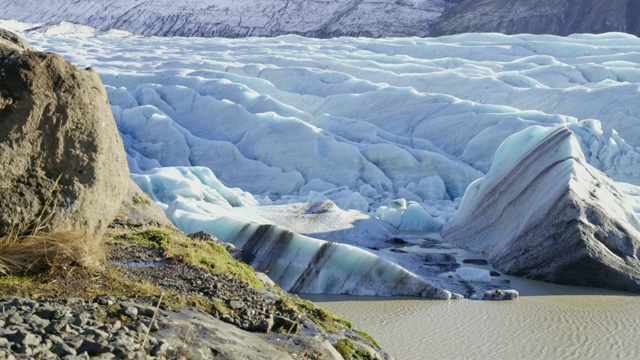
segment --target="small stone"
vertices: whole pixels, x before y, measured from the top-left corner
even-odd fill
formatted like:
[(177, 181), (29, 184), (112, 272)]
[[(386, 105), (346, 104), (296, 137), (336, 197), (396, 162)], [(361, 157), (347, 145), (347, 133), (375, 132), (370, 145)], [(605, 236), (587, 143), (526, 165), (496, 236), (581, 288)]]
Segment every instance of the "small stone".
[(142, 307), (137, 307), (138, 315), (148, 317), (153, 317), (155, 313), (155, 309), (148, 308)]
[(151, 350), (150, 355), (153, 356), (164, 356), (167, 352), (169, 349), (169, 344), (163, 341), (161, 341)]
[(52, 320), (61, 318), (63, 316), (58, 309), (50, 308), (43, 308), (36, 311), (35, 314), (36, 315), (41, 318), (47, 320)]
[(33, 349), (30, 347), (22, 345), (16, 344), (11, 345), (11, 350), (18, 354), (22, 355), (20, 357), (25, 355), (30, 358), (33, 354)]
[(99, 296), (94, 299), (94, 303), (97, 303), (98, 305), (105, 306), (112, 306), (114, 303), (115, 302), (108, 297), (104, 296)]
[(9, 338), (10, 341), (16, 344), (24, 346), (37, 346), (42, 342), (42, 338), (40, 336), (29, 333), (23, 330), (18, 330), (14, 335)]
[(144, 323), (140, 322), (136, 322), (136, 323), (128, 325), (127, 326), (129, 329), (135, 332), (137, 332), (138, 335), (145, 335), (148, 333), (149, 329)]
[(235, 319), (229, 315), (228, 314), (224, 314), (223, 316), (222, 314), (221, 320), (228, 323), (233, 324), (235, 324)]
[(57, 343), (52, 347), (51, 351), (59, 357), (63, 357), (69, 355), (74, 355), (74, 357), (77, 353), (76, 350), (64, 343)]
[(56, 335), (50, 334), (46, 335), (45, 335), (47, 340), (51, 341), (54, 344), (59, 343), (63, 343), (64, 341), (62, 338)]
[(82, 334), (86, 335), (93, 338), (93, 340), (99, 342), (105, 340), (110, 336), (107, 332), (98, 329), (92, 328), (87, 328)]
[(29, 308), (33, 308), (37, 303), (29, 299), (15, 297), (10, 300), (11, 301), (4, 306), (9, 307), (18, 307), (25, 306)]
[(134, 318), (137, 317), (138, 313), (138, 308), (137, 308), (133, 306), (127, 306), (123, 308), (123, 313), (130, 317), (130, 318)]
[(6, 323), (7, 325), (11, 325), (22, 324), (24, 321), (22, 317), (17, 313), (13, 313), (6, 319)]
[(104, 353), (113, 352), (114, 348), (112, 346), (101, 344), (102, 343), (86, 340), (85, 339), (77, 350), (78, 353), (82, 353), (86, 352), (90, 356), (97, 356)]
[(90, 320), (91, 316), (90, 314), (86, 312), (82, 312), (74, 317), (73, 321), (71, 323), (76, 326), (81, 327), (83, 327), (88, 324), (86, 323)]
[(51, 321), (42, 318), (34, 314), (32, 314), (23, 318), (24, 321), (29, 324), (33, 327), (40, 329), (42, 329), (46, 327), (50, 322)]
[(112, 326), (113, 332), (117, 331), (118, 330), (122, 327), (122, 324), (120, 320), (117, 320), (111, 324)]
[(245, 307), (245, 305), (241, 300), (233, 299), (229, 301), (229, 306), (233, 309), (239, 309)]
[(158, 324), (157, 320), (154, 319), (153, 321), (149, 322), (150, 321), (146, 321), (142, 322), (151, 330), (149, 331), (158, 331), (160, 328)]

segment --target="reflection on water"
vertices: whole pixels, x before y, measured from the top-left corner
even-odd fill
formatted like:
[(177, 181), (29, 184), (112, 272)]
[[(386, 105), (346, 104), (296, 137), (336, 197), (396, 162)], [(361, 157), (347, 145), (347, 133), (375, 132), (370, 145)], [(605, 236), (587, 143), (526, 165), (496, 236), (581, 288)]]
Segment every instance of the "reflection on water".
[(555, 285), (509, 277), (514, 288), (519, 290), (521, 297), (516, 301), (497, 302), (462, 300), (443, 301), (408, 298), (379, 298), (344, 296), (306, 295), (302, 296), (337, 314), (350, 320), (354, 327), (368, 332), (376, 338), (382, 347), (398, 359), (545, 359), (640, 359), (640, 297), (631, 294), (604, 290)]

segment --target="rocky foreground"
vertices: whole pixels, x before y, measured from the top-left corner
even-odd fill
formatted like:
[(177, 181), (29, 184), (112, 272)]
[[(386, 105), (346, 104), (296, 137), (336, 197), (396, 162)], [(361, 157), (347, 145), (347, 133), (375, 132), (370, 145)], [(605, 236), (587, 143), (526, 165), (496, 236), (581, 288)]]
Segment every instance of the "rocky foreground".
[[(124, 205), (104, 238), (105, 262), (101, 270), (88, 272), (72, 265), (54, 266), (47, 273), (35, 276), (0, 277), (0, 359), (34, 358), (39, 359), (256, 359), (391, 359), (367, 334), (352, 329), (350, 323), (303, 300), (282, 291), (266, 275), (250, 271), (245, 275), (236, 275), (249, 267), (236, 262), (214, 237), (204, 234), (188, 237), (170, 226), (167, 221), (144, 193), (130, 189), (131, 198)], [(219, 254), (205, 253), (219, 271), (201, 265), (183, 246), (192, 251), (203, 252), (213, 248)], [(12, 293), (23, 297), (10, 297)]]

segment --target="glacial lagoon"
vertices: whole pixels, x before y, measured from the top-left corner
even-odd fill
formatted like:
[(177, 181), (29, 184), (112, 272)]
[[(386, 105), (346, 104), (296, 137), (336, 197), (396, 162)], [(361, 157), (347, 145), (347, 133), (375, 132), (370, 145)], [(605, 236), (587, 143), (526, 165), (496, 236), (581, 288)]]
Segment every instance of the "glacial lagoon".
[(634, 294), (597, 289), (548, 284), (514, 277), (508, 277), (521, 296), (517, 301), (498, 301), (456, 300), (448, 301), (398, 298), (312, 295), (300, 295), (339, 315), (349, 319), (355, 328), (370, 333), (382, 347), (399, 360), (426, 359), (640, 359), (640, 298)]

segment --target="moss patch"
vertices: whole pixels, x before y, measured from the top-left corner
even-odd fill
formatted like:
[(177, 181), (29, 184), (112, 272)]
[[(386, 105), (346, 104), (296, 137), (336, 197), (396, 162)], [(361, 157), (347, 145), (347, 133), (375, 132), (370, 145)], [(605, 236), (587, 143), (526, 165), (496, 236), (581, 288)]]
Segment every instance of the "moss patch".
[(306, 315), (317, 325), (324, 329), (326, 332), (335, 333), (341, 330), (347, 330), (352, 328), (352, 324), (348, 321), (343, 319), (332, 313), (313, 304), (312, 302), (294, 297), (284, 293), (281, 298), (276, 301), (276, 307), (282, 310), (298, 314), (304, 313)]
[(154, 246), (160, 248), (166, 257), (202, 268), (213, 273), (232, 276), (258, 289), (264, 289), (263, 283), (256, 278), (254, 270), (248, 265), (232, 258), (222, 245), (215, 242), (195, 240), (188, 237), (177, 230), (167, 229), (150, 228), (132, 233), (118, 233), (110, 235), (109, 240), (124, 245), (133, 243), (140, 246)]
[(368, 341), (377, 348), (380, 349), (382, 348), (380, 346), (372, 336), (365, 332), (364, 331), (354, 330), (357, 334), (361, 336)]
[(355, 351), (355, 347), (352, 341), (346, 338), (344, 338), (337, 341), (337, 343), (333, 345), (335, 349), (339, 352), (342, 357), (347, 360), (352, 358), (359, 359), (359, 355), (357, 355)]

